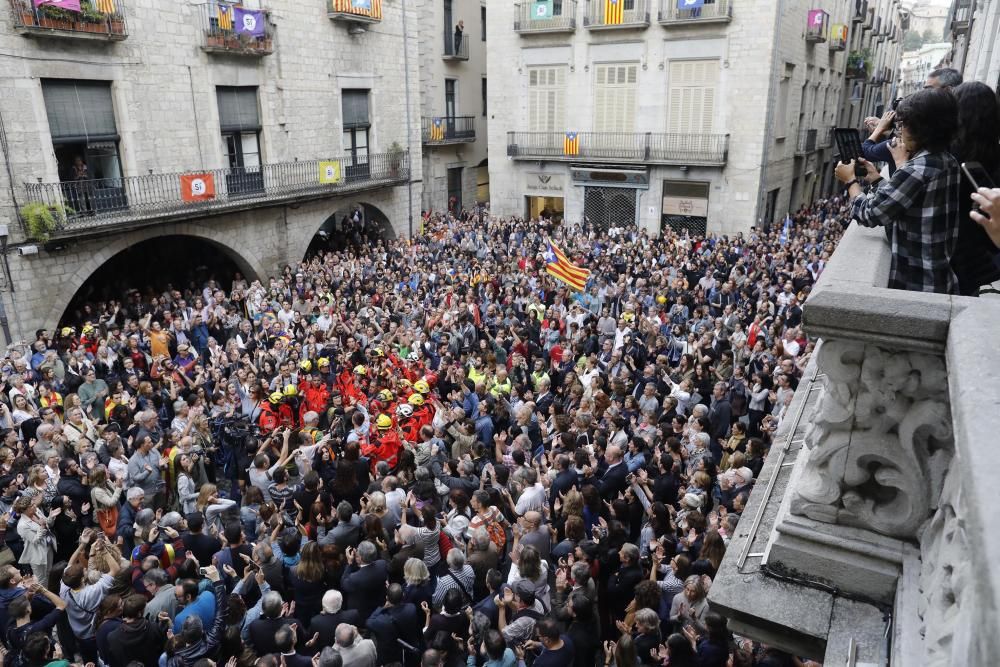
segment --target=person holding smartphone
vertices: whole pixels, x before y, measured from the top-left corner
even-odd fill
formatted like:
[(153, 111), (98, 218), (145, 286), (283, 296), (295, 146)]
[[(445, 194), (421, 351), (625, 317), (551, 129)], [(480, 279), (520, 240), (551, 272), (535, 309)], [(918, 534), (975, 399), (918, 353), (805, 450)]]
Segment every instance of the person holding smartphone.
[(950, 264), (958, 238), (959, 164), (948, 151), (957, 126), (957, 103), (951, 91), (940, 89), (924, 89), (902, 100), (896, 110), (896, 121), (899, 137), (892, 149), (898, 169), (891, 178), (866, 191), (862, 183), (873, 185), (881, 179), (873, 164), (862, 160), (867, 173), (861, 181), (855, 175), (855, 161), (836, 164), (835, 175), (847, 188), (851, 204), (852, 218), (865, 227), (886, 227), (892, 253), (888, 288), (951, 294), (958, 293), (958, 280)]

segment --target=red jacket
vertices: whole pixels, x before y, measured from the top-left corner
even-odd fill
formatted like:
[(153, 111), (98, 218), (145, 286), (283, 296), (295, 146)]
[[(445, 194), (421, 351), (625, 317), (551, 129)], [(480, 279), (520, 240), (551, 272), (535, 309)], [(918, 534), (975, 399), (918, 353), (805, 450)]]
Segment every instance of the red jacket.
[(378, 462), (386, 460), (391, 470), (396, 467), (399, 454), (402, 448), (402, 442), (398, 433), (392, 429), (387, 429), (372, 434), (370, 441), (361, 448), (361, 454), (369, 458), (372, 471), (374, 472)]

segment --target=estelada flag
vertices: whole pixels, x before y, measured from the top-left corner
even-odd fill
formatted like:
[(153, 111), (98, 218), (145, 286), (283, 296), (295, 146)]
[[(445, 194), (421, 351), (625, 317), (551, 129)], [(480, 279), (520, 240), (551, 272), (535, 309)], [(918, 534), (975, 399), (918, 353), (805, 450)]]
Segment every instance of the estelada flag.
[(217, 9), (217, 19), (219, 28), (223, 30), (233, 30), (233, 8), (228, 5), (220, 4)]
[(214, 174), (207, 172), (205, 173), (184, 174), (180, 176), (181, 197), (184, 202), (193, 202), (209, 200), (215, 198), (214, 179)]
[(590, 271), (571, 262), (561, 250), (554, 243), (548, 242), (549, 249), (544, 255), (547, 273), (578, 291), (583, 291), (590, 276)]
[(624, 0), (605, 0), (604, 15), (604, 25), (621, 25), (623, 22)]
[(564, 140), (563, 149), (564, 155), (579, 155), (580, 149), (580, 141), (578, 133), (573, 131), (569, 131), (565, 133)]

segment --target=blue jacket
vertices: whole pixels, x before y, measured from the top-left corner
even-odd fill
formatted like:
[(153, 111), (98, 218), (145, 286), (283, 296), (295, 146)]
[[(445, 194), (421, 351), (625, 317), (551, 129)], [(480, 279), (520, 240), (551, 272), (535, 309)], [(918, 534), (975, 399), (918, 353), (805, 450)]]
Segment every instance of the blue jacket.
[(195, 600), (178, 613), (175, 618), (173, 630), (176, 635), (181, 631), (184, 621), (189, 615), (196, 615), (200, 617), (205, 628), (210, 628), (215, 618), (216, 606), (216, 601), (214, 592), (210, 589), (201, 592)]
[(867, 138), (862, 144), (863, 158), (870, 162), (887, 162), (890, 177), (896, 169), (895, 163), (889, 148), (889, 144), (888, 139), (877, 143)]

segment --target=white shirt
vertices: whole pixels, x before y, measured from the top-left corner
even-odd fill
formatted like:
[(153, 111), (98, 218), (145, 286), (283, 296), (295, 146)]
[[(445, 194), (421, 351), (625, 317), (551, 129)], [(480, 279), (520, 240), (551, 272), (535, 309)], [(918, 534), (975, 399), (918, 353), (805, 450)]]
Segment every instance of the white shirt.
[(519, 515), (523, 515), (530, 511), (536, 511), (543, 512), (545, 505), (545, 491), (544, 487), (540, 482), (536, 482), (532, 487), (525, 489), (519, 497), (515, 506), (515, 512)]

